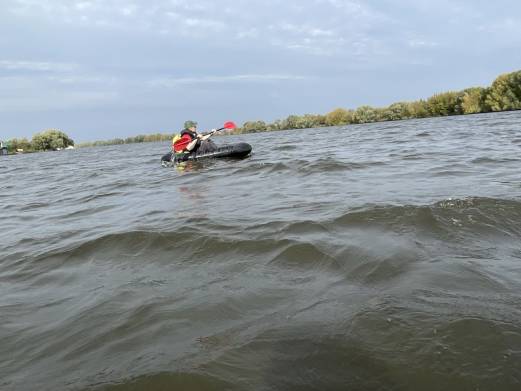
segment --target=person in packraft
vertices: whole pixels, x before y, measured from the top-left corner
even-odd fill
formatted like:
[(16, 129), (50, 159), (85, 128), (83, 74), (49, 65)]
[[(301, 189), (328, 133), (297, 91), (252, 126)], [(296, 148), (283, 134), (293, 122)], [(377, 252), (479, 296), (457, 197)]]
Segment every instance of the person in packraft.
[(174, 153), (197, 153), (201, 154), (215, 151), (219, 147), (209, 139), (217, 130), (213, 129), (205, 135), (196, 132), (197, 122), (193, 121), (186, 121), (184, 124), (184, 128), (181, 132), (179, 137), (174, 137), (172, 148)]

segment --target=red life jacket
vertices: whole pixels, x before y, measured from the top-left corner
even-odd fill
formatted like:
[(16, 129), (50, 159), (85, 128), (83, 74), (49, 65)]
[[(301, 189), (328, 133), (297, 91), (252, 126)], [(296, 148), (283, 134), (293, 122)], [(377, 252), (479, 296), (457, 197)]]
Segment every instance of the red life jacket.
[(181, 138), (177, 140), (173, 143), (173, 148), (174, 152), (183, 152), (191, 141), (196, 138), (196, 133), (191, 131), (187, 129), (184, 129), (181, 133)]

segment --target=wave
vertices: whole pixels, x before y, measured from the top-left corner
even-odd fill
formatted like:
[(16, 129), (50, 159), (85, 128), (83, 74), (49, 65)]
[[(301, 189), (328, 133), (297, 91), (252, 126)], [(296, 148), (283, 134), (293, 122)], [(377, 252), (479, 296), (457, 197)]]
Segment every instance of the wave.
[(476, 164), (501, 164), (513, 162), (519, 162), (520, 160), (521, 159), (513, 158), (496, 158), (484, 157), (480, 157), (472, 160), (471, 163)]
[(279, 145), (273, 148), (272, 149), (272, 150), (277, 151), (289, 151), (298, 150), (298, 146), (294, 145)]
[(163, 390), (187, 390), (185, 391), (198, 390), (219, 391), (232, 389), (232, 384), (218, 378), (203, 373), (191, 372), (180, 372), (174, 373), (165, 372), (161, 373), (144, 375), (119, 382), (112, 382), (112, 384), (98, 384), (94, 387), (90, 386), (87, 390), (122, 391), (131, 390), (136, 391)]
[(48, 208), (46, 207), (50, 206), (50, 203), (44, 202), (31, 202), (21, 206), (19, 210), (23, 212), (36, 210), (37, 209)]
[(307, 220), (285, 221), (274, 220), (255, 224), (223, 224), (211, 218), (187, 218), (177, 222), (178, 227), (172, 230), (148, 230), (124, 232), (106, 234), (65, 249), (61, 252), (44, 255), (67, 256), (73, 259), (82, 256), (89, 256), (96, 252), (105, 253), (127, 249), (130, 254), (153, 253), (156, 249), (171, 250), (197, 244), (193, 249), (199, 251), (226, 250), (230, 248), (238, 249), (253, 250), (257, 241), (259, 248), (270, 244), (266, 241), (275, 241), (280, 238), (300, 240), (305, 239), (326, 240), (337, 231), (351, 228), (363, 230), (368, 229), (378, 229), (390, 232), (420, 232), (435, 235), (442, 234), (446, 235), (462, 233), (491, 235), (495, 234), (516, 237), (521, 235), (521, 202), (516, 200), (474, 197), (460, 199), (456, 198), (443, 200), (430, 205), (370, 205), (354, 208), (333, 218), (321, 221)]
[(307, 269), (314, 268), (324, 268), (324, 264), (329, 269), (338, 267), (335, 258), (329, 255), (326, 251), (321, 249), (317, 246), (310, 243), (297, 243), (291, 243), (270, 260), (269, 264), (278, 266), (282, 265), (286, 268), (303, 268)]
[(332, 157), (326, 157), (311, 161), (301, 160), (295, 160), (284, 162), (273, 162), (253, 163), (245, 167), (241, 167), (234, 172), (235, 175), (242, 174), (246, 175), (257, 174), (271, 174), (288, 172), (288, 171), (300, 174), (321, 174), (345, 171), (360, 170), (385, 165), (386, 163), (379, 161), (348, 162), (339, 160)]
[(359, 162), (345, 162), (332, 158), (323, 158), (306, 164), (299, 167), (299, 171), (306, 173), (319, 173), (340, 171), (344, 171), (357, 170), (369, 168), (374, 166), (378, 166), (385, 165), (385, 163), (377, 161)]
[(424, 232), (438, 233), (443, 232), (448, 234), (461, 232), (463, 229), (470, 233), (505, 234), (512, 236), (521, 236), (521, 202), (514, 200), (474, 197), (460, 199), (449, 199), (440, 201), (431, 205), (421, 206), (408, 205), (404, 206), (384, 206), (364, 207), (335, 218), (332, 222), (332, 226), (344, 227), (348, 226), (355, 227), (379, 227), (399, 232), (406, 230), (413, 231), (420, 229)]
[[(145, 230), (112, 233), (78, 242), (75, 237), (85, 237), (85, 231), (48, 241), (44, 238), (33, 244), (31, 238), (9, 247), (3, 255), (3, 281), (22, 281), (37, 285), (47, 283), (38, 276), (61, 266), (97, 262), (109, 265), (125, 264), (138, 262), (182, 265), (227, 264), (233, 260), (248, 267), (254, 267), (302, 272), (325, 272), (366, 285), (389, 283), (408, 274), (418, 264), (431, 261), (444, 252), (452, 253), (451, 257), (497, 257), (496, 247), (501, 246), (504, 257), (517, 257), (521, 255), (516, 244), (521, 238), (521, 202), (514, 200), (477, 198), (447, 199), (428, 205), (368, 205), (351, 210), (323, 221), (272, 221), (248, 225), (221, 224), (210, 218), (185, 219), (174, 229), (157, 231)], [(39, 251), (24, 253), (21, 249), (39, 246)]]

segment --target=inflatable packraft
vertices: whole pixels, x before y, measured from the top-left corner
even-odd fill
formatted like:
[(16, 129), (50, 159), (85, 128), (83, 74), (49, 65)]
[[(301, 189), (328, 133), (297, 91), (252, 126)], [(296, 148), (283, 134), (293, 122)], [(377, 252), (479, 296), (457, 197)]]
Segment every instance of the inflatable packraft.
[(250, 144), (242, 142), (242, 143), (231, 144), (218, 147), (215, 151), (204, 153), (192, 153), (184, 152), (178, 153), (170, 152), (162, 156), (161, 161), (163, 163), (182, 163), (180, 162), (208, 159), (222, 158), (239, 159), (244, 158), (250, 155), (252, 148)]

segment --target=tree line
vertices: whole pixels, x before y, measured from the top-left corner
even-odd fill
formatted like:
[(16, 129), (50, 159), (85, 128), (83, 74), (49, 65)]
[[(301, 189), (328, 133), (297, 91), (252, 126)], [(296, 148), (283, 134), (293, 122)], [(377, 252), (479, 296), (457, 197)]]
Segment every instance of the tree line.
[(154, 133), (156, 134), (138, 135), (133, 137), (121, 138), (117, 138), (109, 140), (102, 140), (90, 142), (81, 143), (76, 146), (78, 147), (86, 147), (101, 146), (114, 145), (127, 144), (148, 142), (152, 142), (171, 141), (174, 135), (175, 134), (163, 133)]
[(482, 113), (515, 110), (521, 110), (521, 70), (511, 73), (503, 74), (496, 78), (490, 87), (474, 87), (465, 89), (461, 91), (452, 91), (435, 94), (425, 100), (406, 102), (397, 102), (385, 107), (374, 107), (366, 105), (354, 109), (337, 108), (325, 115), (317, 114), (291, 115), (284, 119), (268, 123), (261, 120), (245, 122), (235, 133), (251, 133), (267, 131), (290, 129), (299, 129), (329, 126), (336, 126), (386, 121)]
[[(394, 103), (386, 107), (375, 107), (364, 105), (355, 109), (337, 108), (326, 114), (315, 114), (291, 115), (284, 119), (278, 119), (271, 123), (267, 123), (261, 120), (244, 122), (242, 126), (232, 132), (238, 134), (290, 129), (300, 129), (388, 121), (469, 114), (517, 110), (521, 110), (521, 71), (499, 75), (489, 87), (474, 87), (465, 89), (461, 91), (450, 91), (436, 94), (424, 100)], [(30, 141), (25, 138), (9, 140), (7, 144), (9, 152), (14, 152), (22, 150), (26, 152), (56, 150), (74, 146), (74, 141), (61, 131), (57, 129), (50, 129), (34, 135)], [(151, 142), (170, 141), (175, 134), (163, 133), (157, 133), (124, 138), (81, 143), (76, 147), (86, 147)]]
[(138, 135), (133, 137), (111, 139), (77, 144), (62, 131), (55, 129), (50, 129), (39, 133), (35, 134), (31, 140), (24, 138), (18, 139), (16, 138), (9, 140), (5, 143), (10, 154), (11, 153), (21, 152), (25, 153), (65, 149), (70, 146), (75, 146), (79, 148), (84, 147), (102, 146), (137, 143), (150, 142), (170, 141), (175, 134), (161, 134), (161, 133), (142, 135)]
[(56, 129), (49, 129), (34, 135), (31, 140), (24, 138), (19, 139), (15, 138), (7, 141), (6, 145), (9, 153), (25, 152), (23, 153), (55, 150), (59, 150), (74, 146), (74, 141), (66, 134), (60, 130)]

